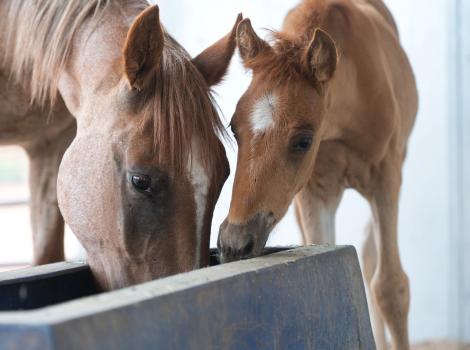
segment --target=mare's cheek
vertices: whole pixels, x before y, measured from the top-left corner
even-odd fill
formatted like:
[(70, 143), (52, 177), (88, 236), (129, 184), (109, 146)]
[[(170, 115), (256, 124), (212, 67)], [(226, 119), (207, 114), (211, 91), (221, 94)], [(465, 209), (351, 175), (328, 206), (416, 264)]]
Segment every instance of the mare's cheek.
[(108, 150), (98, 138), (94, 137), (77, 137), (66, 152), (64, 156), (59, 170), (58, 183), (58, 194), (59, 206), (66, 222), (72, 230), (81, 240), (90, 235), (98, 236), (109, 231), (109, 226), (113, 219), (111, 211), (114, 205), (116, 198), (113, 188), (113, 172), (112, 159)]

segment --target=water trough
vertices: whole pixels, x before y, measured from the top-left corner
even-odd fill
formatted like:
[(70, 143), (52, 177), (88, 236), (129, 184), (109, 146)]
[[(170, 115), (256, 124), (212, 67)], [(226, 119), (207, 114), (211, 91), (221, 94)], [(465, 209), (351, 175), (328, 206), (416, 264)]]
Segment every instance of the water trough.
[(375, 349), (361, 274), (355, 249), (351, 247), (309, 246), (293, 249), (268, 249), (263, 257), (217, 266), (216, 258), (212, 257), (212, 267), (157, 280), (121, 290), (98, 294), (89, 267), (83, 263), (60, 263), (10, 272), (0, 273), (0, 350), (111, 349), (115, 350), (128, 349), (299, 349)]

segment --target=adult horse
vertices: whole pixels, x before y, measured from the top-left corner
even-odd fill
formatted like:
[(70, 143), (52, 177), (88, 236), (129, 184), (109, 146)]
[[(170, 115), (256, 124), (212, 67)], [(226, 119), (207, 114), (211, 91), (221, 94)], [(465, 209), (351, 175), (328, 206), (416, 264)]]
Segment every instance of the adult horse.
[(405, 53), (400, 45), (396, 26), (389, 12), (381, 0), (305, 0), (287, 14), (282, 32), (275, 33), (273, 46), (258, 37), (247, 19), (240, 23), (237, 33), (238, 47), (245, 66), (253, 71), (252, 83), (240, 100), (231, 123), (239, 147), (238, 160), (230, 211), (220, 230), (219, 245), (224, 261), (259, 255), (274, 225), (284, 216), (291, 201), (295, 199), (298, 219), (305, 243), (335, 243), (334, 227), (335, 213), (345, 188), (355, 188), (369, 201), (373, 214), (365, 245), (364, 274), (372, 295), (372, 304), (380, 313), (373, 312), (376, 340), (381, 350), (386, 348), (383, 332), (383, 320), (389, 328), (394, 349), (409, 349), (407, 318), (409, 306), (409, 283), (400, 261), (397, 238), (397, 215), (402, 166), (405, 158), (407, 143), (417, 112), (417, 93), (413, 73)]
[(146, 1), (90, 0), (33, 0), (27, 1), (5, 0), (0, 3), (0, 52), (3, 62), (0, 72), (0, 143), (5, 144), (19, 144), (25, 148), (31, 160), (31, 207), (34, 232), (34, 262), (39, 264), (63, 260), (63, 217), (86, 249), (89, 263), (102, 289), (116, 288), (199, 267), (208, 264), (210, 224), (215, 203), (229, 171), (224, 149), (219, 139), (223, 129), (210, 93), (210, 86), (219, 82), (225, 73), (236, 45), (235, 30), (193, 59), (161, 27), (158, 6), (150, 7)]

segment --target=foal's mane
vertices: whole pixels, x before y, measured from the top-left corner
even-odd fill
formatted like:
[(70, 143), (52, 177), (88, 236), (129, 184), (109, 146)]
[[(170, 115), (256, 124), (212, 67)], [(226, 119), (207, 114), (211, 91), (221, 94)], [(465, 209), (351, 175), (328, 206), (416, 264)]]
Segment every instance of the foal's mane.
[[(91, 26), (98, 26), (103, 13), (111, 6), (119, 9), (132, 7), (143, 10), (150, 4), (145, 0), (11, 0), (6, 2), (6, 15), (2, 27), (7, 31), (4, 57), (0, 57), (0, 63), (6, 64), (16, 82), (28, 88), (31, 95), (31, 102), (42, 107), (55, 104), (58, 93), (58, 79), (68, 60), (72, 47), (74, 36), (85, 22)], [(210, 91), (202, 76), (190, 60), (190, 56), (178, 43), (165, 33), (165, 42), (162, 59), (150, 90), (138, 94), (139, 107), (144, 116), (142, 126), (142, 132), (153, 130), (154, 146), (162, 160), (170, 161), (176, 170), (186, 169), (193, 144), (193, 135), (199, 135), (202, 160), (206, 167), (215, 165), (223, 156), (218, 136), (225, 136), (225, 130), (220, 120)]]
[(245, 62), (246, 67), (258, 72), (263, 75), (264, 79), (275, 85), (281, 85), (290, 80), (300, 79), (310, 72), (305, 71), (304, 61), (305, 57), (304, 52), (312, 40), (313, 34), (316, 28), (320, 28), (328, 32), (327, 25), (330, 21), (335, 20), (334, 16), (339, 17), (346, 23), (348, 22), (349, 9), (350, 3), (348, 1), (314, 0), (305, 0), (299, 5), (300, 10), (295, 13), (297, 26), (297, 30), (294, 34), (286, 32), (270, 30), (269, 41), (273, 52), (266, 51)]

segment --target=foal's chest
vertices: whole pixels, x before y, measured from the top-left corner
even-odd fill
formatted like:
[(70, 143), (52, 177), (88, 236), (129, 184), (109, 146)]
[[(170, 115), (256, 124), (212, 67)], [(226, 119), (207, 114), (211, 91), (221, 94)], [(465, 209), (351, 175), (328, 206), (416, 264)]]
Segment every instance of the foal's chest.
[(329, 191), (338, 192), (345, 188), (353, 188), (364, 194), (375, 180), (376, 166), (363, 155), (356, 150), (349, 147), (344, 143), (336, 141), (327, 141), (321, 143), (319, 151), (316, 160), (314, 173), (315, 181), (323, 191)]

